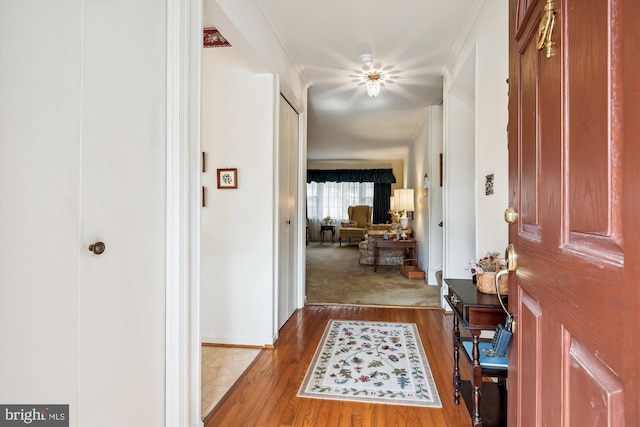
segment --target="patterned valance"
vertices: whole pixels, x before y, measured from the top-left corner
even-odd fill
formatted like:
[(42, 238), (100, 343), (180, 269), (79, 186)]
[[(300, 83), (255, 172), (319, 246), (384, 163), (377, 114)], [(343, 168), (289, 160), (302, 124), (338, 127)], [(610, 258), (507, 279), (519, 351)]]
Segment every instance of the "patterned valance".
[(390, 184), (395, 183), (396, 181), (391, 169), (347, 169), (327, 170), (309, 169), (307, 172), (307, 183), (316, 182), (368, 182)]

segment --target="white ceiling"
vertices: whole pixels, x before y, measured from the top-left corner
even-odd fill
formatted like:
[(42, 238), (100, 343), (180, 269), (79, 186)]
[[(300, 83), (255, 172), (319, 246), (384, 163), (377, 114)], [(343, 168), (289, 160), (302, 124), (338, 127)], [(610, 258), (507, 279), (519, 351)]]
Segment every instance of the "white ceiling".
[[(473, 19), (478, 0), (263, 0), (258, 3), (293, 62), (311, 84), (308, 96), (308, 159), (318, 160), (337, 159), (401, 159), (406, 155), (410, 141), (414, 138), (424, 116), (425, 107), (442, 103), (442, 73), (446, 66), (451, 62), (461, 43), (460, 37)], [(373, 68), (382, 70), (387, 79), (378, 97), (370, 98), (361, 79), (367, 68), (360, 60), (361, 54), (374, 54)]]

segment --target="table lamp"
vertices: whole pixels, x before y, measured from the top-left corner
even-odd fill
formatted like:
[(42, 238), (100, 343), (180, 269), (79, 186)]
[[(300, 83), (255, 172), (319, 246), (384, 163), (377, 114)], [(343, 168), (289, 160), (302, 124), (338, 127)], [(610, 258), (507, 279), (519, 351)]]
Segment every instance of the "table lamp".
[(395, 189), (394, 192), (394, 207), (396, 211), (401, 211), (402, 215), (400, 218), (400, 225), (403, 230), (406, 230), (408, 225), (408, 219), (406, 215), (407, 211), (414, 211), (414, 189)]

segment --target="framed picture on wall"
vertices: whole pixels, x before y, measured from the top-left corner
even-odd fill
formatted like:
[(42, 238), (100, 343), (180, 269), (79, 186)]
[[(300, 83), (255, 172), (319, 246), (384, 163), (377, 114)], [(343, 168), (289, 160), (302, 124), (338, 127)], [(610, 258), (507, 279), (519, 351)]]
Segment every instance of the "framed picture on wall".
[(217, 189), (237, 189), (238, 185), (237, 178), (238, 180), (237, 172), (237, 168), (227, 168), (223, 169), (217, 169)]

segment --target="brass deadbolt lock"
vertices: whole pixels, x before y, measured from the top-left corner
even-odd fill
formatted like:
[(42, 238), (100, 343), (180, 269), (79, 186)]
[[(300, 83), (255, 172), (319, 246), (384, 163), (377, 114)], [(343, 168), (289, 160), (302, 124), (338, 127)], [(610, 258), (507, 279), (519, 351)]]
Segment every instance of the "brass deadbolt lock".
[(504, 218), (507, 223), (512, 224), (516, 222), (518, 218), (518, 214), (514, 207), (510, 207), (505, 210), (504, 214)]

